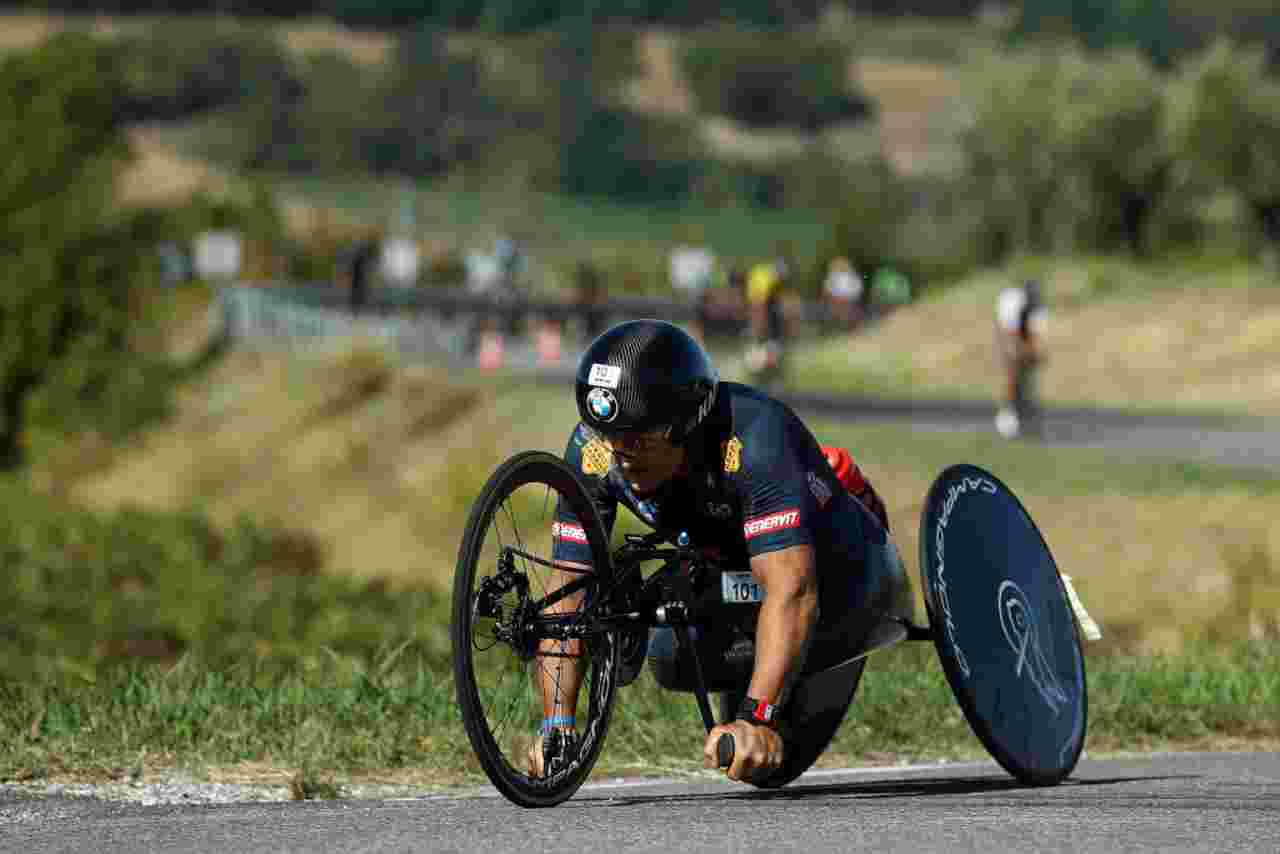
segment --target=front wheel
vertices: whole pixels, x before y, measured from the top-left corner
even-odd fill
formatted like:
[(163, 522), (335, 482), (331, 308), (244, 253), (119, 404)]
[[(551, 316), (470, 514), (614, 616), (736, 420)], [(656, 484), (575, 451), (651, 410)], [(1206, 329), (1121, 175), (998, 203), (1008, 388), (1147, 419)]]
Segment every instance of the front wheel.
[[(606, 536), (598, 513), (576, 473), (563, 460), (544, 452), (526, 452), (512, 457), (495, 471), (474, 503), (459, 552), (455, 576), (451, 633), (457, 697), (465, 729), (481, 766), (495, 786), (511, 801), (525, 807), (553, 806), (569, 798), (585, 781), (603, 746), (614, 703), (617, 683), (618, 641), (615, 633), (602, 630), (595, 619), (604, 603), (610, 566)], [(549, 757), (541, 775), (532, 775), (528, 758), (548, 707), (555, 718), (576, 714), (576, 739), (564, 739), (564, 754)], [(590, 549), (589, 571), (552, 561), (553, 531)]]

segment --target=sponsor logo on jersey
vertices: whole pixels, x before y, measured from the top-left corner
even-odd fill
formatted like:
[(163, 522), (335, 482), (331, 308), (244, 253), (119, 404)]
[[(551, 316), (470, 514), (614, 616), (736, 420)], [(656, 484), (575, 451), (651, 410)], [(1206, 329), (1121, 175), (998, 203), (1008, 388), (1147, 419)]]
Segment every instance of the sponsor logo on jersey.
[(563, 522), (555, 522), (552, 526), (552, 534), (554, 539), (559, 539), (584, 544), (588, 542), (585, 530), (580, 526), (571, 523)]
[(731, 517), (733, 512), (732, 507), (728, 504), (712, 502), (707, 502), (705, 506), (707, 513), (714, 518), (721, 520), (725, 520)]
[(607, 474), (612, 464), (612, 453), (607, 445), (601, 439), (591, 439), (581, 450), (581, 471), (587, 475), (600, 476)]
[(789, 529), (798, 527), (800, 523), (800, 513), (798, 509), (790, 509), (765, 515), (754, 517), (745, 521), (743, 525), (744, 537), (749, 540), (755, 537), (781, 530)]
[(815, 472), (811, 471), (807, 474), (808, 485), (816, 500), (819, 507), (823, 509), (832, 496), (833, 492), (831, 488)]
[(738, 471), (741, 466), (741, 454), (743, 447), (742, 443), (736, 436), (732, 436), (724, 445), (724, 457), (723, 468), (726, 473), (733, 473)]

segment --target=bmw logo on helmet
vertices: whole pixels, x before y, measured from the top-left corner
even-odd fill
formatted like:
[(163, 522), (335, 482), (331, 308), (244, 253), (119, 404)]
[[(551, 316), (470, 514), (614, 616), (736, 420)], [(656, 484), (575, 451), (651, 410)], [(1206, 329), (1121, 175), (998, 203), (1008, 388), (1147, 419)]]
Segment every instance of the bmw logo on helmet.
[(618, 414), (618, 406), (617, 401), (612, 392), (607, 389), (597, 387), (592, 389), (587, 396), (586, 401), (591, 413), (598, 421), (607, 423), (613, 420)]

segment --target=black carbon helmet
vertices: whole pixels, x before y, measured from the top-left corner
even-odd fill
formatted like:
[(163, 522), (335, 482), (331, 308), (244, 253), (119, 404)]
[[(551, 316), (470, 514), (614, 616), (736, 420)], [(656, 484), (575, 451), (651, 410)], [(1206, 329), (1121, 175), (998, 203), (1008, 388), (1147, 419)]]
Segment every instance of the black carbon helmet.
[(664, 429), (672, 442), (682, 443), (711, 410), (719, 385), (718, 374), (704, 350), (687, 332), (668, 322), (650, 318), (620, 323), (600, 334), (585, 351), (577, 367), (575, 396), (582, 423), (604, 435)]

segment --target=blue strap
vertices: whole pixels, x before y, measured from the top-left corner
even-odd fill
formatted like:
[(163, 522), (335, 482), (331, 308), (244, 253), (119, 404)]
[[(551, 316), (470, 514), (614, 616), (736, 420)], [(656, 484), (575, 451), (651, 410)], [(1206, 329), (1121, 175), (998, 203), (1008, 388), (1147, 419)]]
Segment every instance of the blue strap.
[(571, 715), (561, 715), (544, 718), (539, 732), (544, 735), (556, 728), (572, 728), (576, 726), (576, 717)]

